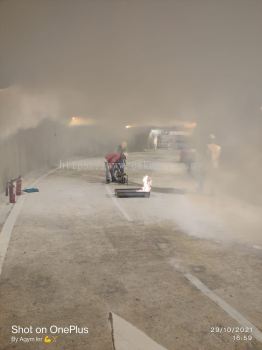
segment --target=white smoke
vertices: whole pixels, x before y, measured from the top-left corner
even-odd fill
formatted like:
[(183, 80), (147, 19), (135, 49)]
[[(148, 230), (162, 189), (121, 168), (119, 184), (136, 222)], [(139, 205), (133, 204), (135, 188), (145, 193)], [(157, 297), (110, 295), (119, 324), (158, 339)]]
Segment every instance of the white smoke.
[(12, 86), (1, 90), (0, 91), (0, 139), (6, 138), (21, 129), (25, 129), (35, 127), (45, 118), (55, 119), (59, 116), (60, 110), (60, 105), (58, 100), (50, 93), (41, 93), (29, 92), (18, 86)]

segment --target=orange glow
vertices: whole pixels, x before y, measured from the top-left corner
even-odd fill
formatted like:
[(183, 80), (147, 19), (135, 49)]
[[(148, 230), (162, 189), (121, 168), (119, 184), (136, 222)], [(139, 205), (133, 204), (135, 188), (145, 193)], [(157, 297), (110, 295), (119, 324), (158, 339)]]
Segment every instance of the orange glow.
[(186, 122), (185, 124), (184, 122), (184, 127), (187, 128), (192, 129), (196, 127), (197, 125), (197, 123), (195, 122)]
[(87, 118), (79, 116), (73, 116), (70, 121), (69, 124), (71, 126), (84, 126), (91, 125), (95, 124), (95, 123), (94, 119), (90, 118)]

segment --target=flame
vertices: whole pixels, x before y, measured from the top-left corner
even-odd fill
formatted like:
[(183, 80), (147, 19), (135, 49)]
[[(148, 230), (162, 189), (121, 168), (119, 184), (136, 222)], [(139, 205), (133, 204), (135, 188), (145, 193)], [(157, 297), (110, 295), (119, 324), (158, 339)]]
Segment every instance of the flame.
[(141, 191), (146, 192), (150, 192), (151, 190), (152, 185), (152, 181), (151, 177), (150, 177), (147, 175), (146, 174), (143, 178), (143, 186), (139, 191), (138, 189), (139, 193)]

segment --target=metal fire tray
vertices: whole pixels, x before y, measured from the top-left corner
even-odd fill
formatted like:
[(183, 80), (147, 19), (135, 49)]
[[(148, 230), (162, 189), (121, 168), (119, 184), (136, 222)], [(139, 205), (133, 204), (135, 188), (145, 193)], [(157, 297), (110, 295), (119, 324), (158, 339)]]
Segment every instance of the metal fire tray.
[(123, 188), (119, 189), (115, 189), (115, 193), (116, 197), (121, 198), (149, 198), (150, 196), (150, 192), (138, 191), (141, 188)]

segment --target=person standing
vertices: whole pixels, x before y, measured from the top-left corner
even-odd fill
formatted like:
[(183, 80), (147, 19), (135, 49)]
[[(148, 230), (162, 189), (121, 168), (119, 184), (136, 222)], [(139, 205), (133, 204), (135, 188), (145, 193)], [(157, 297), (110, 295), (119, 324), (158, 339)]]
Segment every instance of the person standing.
[(213, 168), (216, 169), (219, 167), (219, 163), (221, 154), (221, 146), (216, 143), (215, 140), (215, 135), (211, 134), (209, 137), (210, 141), (207, 146), (208, 157)]
[(154, 150), (156, 151), (158, 147), (158, 135), (155, 135), (153, 140)]
[(210, 187), (210, 193), (213, 194), (217, 188), (219, 180), (218, 177), (218, 170), (220, 163), (221, 152), (222, 148), (219, 144), (217, 144), (215, 135), (211, 134), (210, 134), (209, 138), (209, 142), (207, 145), (207, 150), (208, 170), (208, 175)]

